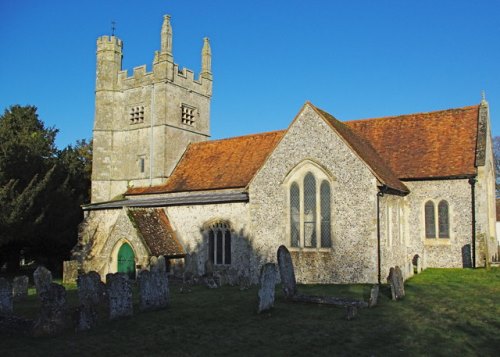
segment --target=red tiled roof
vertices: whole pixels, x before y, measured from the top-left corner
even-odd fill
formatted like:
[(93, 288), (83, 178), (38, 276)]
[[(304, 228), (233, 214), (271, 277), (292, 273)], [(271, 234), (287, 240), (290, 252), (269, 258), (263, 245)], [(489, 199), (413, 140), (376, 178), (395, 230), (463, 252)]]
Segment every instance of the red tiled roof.
[(431, 112), (346, 122), (345, 124), (370, 143), (393, 171), (399, 179), (413, 179), (462, 176), (476, 174), (475, 160), (479, 105), (460, 108)]
[[(496, 199), (496, 221), (499, 222), (500, 222), (500, 199)], [(497, 234), (500, 234), (500, 232), (497, 232)]]
[(134, 225), (142, 236), (152, 255), (154, 256), (158, 256), (162, 255), (168, 257), (181, 257), (186, 254), (182, 246), (177, 239), (168, 218), (163, 209), (129, 209), (128, 213)]
[(320, 114), (341, 136), (371, 169), (381, 182), (392, 189), (403, 192), (409, 192), (409, 190), (397, 177), (369, 143), (359, 136), (348, 126), (338, 120), (330, 114), (320, 109), (315, 108)]
[(235, 188), (245, 187), (264, 163), (266, 159), (283, 136), (285, 131), (272, 132), (190, 144), (174, 171), (165, 184), (157, 186), (141, 188), (131, 188), (125, 193), (128, 195), (207, 190)]

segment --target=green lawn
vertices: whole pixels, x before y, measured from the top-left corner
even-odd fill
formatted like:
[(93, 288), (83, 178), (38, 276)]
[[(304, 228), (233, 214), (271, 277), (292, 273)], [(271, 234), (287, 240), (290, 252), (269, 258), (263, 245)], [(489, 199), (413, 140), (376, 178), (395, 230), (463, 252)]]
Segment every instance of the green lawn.
[[(494, 268), (489, 271), (464, 269), (429, 269), (406, 282), (406, 299), (396, 302), (390, 301), (388, 287), (382, 288), (378, 306), (371, 309), (362, 309), (355, 320), (346, 321), (344, 309), (331, 306), (286, 303), (277, 287), (277, 300), (272, 312), (260, 315), (256, 314), (257, 287), (243, 292), (236, 287), (226, 287), (214, 290), (196, 286), (190, 294), (180, 294), (175, 286), (171, 287), (172, 306), (167, 310), (145, 313), (136, 312), (135, 317), (111, 322), (103, 321), (91, 332), (77, 333), (71, 331), (54, 338), (24, 338), (0, 337), (0, 356), (74, 356), (78, 355), (99, 356), (209, 356), (213, 355), (240, 356), (302, 356), (306, 355), (387, 356), (391, 355), (494, 356), (500, 356), (500, 269)], [(301, 293), (368, 298), (370, 290), (368, 285), (299, 286)], [(15, 308), (16, 312), (32, 316), (36, 311), (36, 298), (30, 295), (30, 300)], [(76, 291), (69, 290), (70, 304), (76, 304)]]

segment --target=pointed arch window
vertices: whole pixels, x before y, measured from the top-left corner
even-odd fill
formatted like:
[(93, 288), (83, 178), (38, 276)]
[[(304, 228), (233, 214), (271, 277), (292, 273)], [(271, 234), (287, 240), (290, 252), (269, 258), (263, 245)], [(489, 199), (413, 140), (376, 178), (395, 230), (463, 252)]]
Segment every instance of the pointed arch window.
[(331, 228), (331, 190), (329, 181), (320, 177), (320, 179), (312, 172), (307, 171), (305, 175), (292, 182), (289, 187), (289, 223), (290, 243), (291, 247), (318, 248), (330, 248), (332, 245)]
[[(432, 201), (430, 200), (425, 203), (425, 234), (426, 238), (450, 238), (449, 210), (449, 203), (445, 200), (441, 200), (437, 205)], [(437, 216), (437, 222), (435, 221)]]
[(213, 223), (208, 228), (208, 258), (213, 264), (218, 265), (227, 265), (231, 264), (231, 233), (229, 227), (226, 223)]

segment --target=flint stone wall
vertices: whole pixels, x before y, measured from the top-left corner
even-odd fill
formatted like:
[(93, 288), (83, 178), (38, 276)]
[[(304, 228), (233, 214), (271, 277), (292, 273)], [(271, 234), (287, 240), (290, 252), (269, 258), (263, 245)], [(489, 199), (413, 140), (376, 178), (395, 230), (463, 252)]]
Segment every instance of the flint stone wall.
[[(404, 183), (412, 190), (408, 198), (408, 221), (410, 225), (408, 254), (412, 257), (418, 254), (422, 260), (422, 268), (432, 267), (443, 268), (461, 268), (464, 264), (462, 253), (464, 247), (471, 244), (471, 189), (467, 179), (459, 179), (455, 180), (415, 181)], [(442, 200), (446, 200), (449, 205), (450, 238), (437, 238), (429, 239), (425, 237), (425, 222), (424, 207), (427, 200), (432, 200), (436, 206)]]
[(288, 193), (285, 185), (288, 174), (306, 159), (320, 164), (333, 178), (331, 183), (332, 235), (332, 248), (322, 249), (310, 248), (290, 248), (296, 270), (297, 281), (303, 283), (373, 283), (377, 281), (376, 248), (377, 241), (376, 222), (376, 207), (377, 181), (366, 164), (361, 161), (335, 132), (311, 109), (307, 107), (304, 111), (298, 115), (286, 134), (254, 178), (249, 188), (250, 202), (251, 230), (255, 238), (253, 247), (265, 261), (275, 262), (275, 252), (280, 245), (290, 246), (288, 230)]

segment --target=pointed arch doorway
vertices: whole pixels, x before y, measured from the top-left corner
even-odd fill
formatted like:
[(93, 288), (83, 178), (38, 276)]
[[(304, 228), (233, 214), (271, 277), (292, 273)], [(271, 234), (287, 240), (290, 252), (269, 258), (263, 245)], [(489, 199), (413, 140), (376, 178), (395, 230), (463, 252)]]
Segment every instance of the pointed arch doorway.
[(133, 250), (131, 246), (127, 243), (123, 243), (118, 252), (117, 263), (117, 272), (126, 273), (130, 279), (135, 279), (135, 255)]

